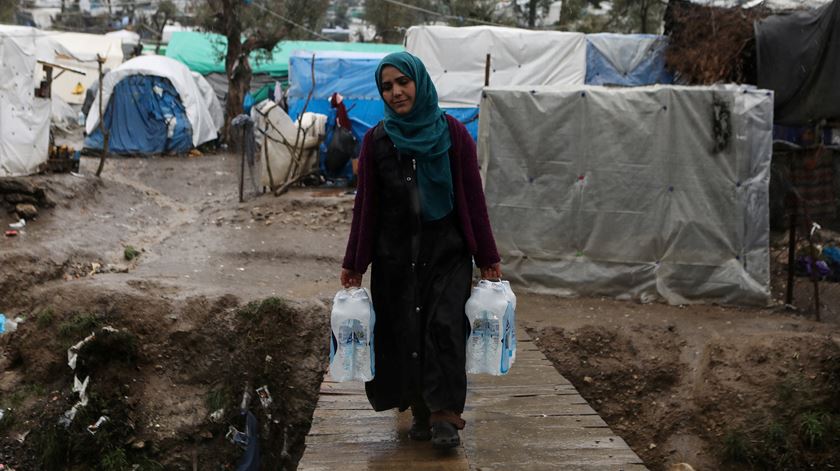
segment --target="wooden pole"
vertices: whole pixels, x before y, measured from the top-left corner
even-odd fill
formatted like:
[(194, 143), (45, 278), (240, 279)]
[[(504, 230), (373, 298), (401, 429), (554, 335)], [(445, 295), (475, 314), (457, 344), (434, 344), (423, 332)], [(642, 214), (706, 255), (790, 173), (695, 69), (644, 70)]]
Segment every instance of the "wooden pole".
[(242, 148), (241, 157), (240, 181), (239, 186), (239, 201), (240, 203), (244, 202), (244, 174), (245, 170), (246, 150), (245, 142), (246, 134), (245, 127), (243, 124), (242, 129), (242, 139), (240, 144)]
[(106, 59), (98, 54), (97, 54), (96, 58), (98, 65), (99, 87), (98, 91), (99, 99), (99, 125), (100, 131), (103, 137), (103, 146), (102, 153), (97, 171), (96, 172), (96, 177), (100, 177), (109, 149), (109, 130), (105, 128), (104, 123), (105, 116), (104, 115), (103, 93), (104, 83), (104, 79), (103, 66)]
[(485, 87), (489, 86), (490, 76), (491, 60), (491, 56), (489, 53), (486, 55), (485, 70), (485, 76), (484, 85)]

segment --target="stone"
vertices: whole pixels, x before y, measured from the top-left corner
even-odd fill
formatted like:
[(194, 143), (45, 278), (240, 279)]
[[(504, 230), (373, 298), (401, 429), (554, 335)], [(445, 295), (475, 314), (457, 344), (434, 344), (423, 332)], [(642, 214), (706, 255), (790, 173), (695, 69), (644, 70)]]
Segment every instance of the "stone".
[(31, 219), (37, 216), (38, 212), (37, 208), (33, 204), (22, 203), (15, 206), (15, 210), (19, 217), (27, 220)]

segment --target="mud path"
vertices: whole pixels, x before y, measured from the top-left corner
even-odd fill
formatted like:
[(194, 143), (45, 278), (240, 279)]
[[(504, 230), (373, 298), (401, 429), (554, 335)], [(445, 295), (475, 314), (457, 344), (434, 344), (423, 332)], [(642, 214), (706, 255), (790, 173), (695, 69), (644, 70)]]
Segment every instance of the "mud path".
[[(302, 452), (325, 365), (328, 311), (323, 301), (333, 296), (353, 198), (338, 191), (294, 191), (282, 197), (254, 196), (239, 204), (235, 158), (223, 154), (191, 158), (108, 159), (102, 178), (57, 175), (30, 178), (57, 204), (29, 223), (18, 237), (0, 240), (0, 312), (25, 318), (17, 332), (0, 336), (0, 407), (5, 413), (0, 425), (0, 463), (24, 469), (129, 469), (133, 464), (145, 469), (205, 469), (222, 464), (233, 465), (245, 452), (225, 439), (231, 425), (244, 432), (246, 419), (238, 413), (244, 390), (250, 391), (250, 408), (258, 419), (264, 469), (293, 469)], [(90, 377), (87, 403), (66, 427), (57, 423), (82, 397), (72, 390), (74, 378)], [(79, 352), (78, 371), (68, 367), (68, 348), (92, 334), (96, 336)], [(274, 402), (264, 407), (255, 397), (259, 386), (268, 386)], [(86, 428), (104, 415), (109, 421), (94, 436)], [(91, 175), (98, 161), (83, 158), (81, 173)], [(130, 260), (125, 255), (130, 247), (138, 254)]]

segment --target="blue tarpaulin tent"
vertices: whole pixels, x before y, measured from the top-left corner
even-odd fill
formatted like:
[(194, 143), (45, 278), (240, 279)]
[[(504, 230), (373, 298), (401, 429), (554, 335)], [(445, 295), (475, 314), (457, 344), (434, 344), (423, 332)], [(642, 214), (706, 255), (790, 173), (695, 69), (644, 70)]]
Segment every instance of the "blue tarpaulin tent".
[[(321, 168), (324, 172), (326, 147), (331, 140), (335, 122), (336, 113), (329, 103), (329, 97), (336, 92), (342, 95), (351, 122), (353, 135), (360, 141), (368, 129), (376, 125), (384, 116), (384, 104), (378, 92), (374, 78), (376, 69), (380, 61), (386, 54), (382, 53), (362, 53), (318, 51), (315, 56), (315, 87), (306, 111), (328, 115), (327, 135), (321, 153)], [(289, 70), (289, 116), (296, 120), (302, 111), (312, 84), (312, 52), (299, 51), (290, 55)], [(477, 136), (478, 108), (457, 108), (445, 110), (465, 124), (473, 137)], [(349, 162), (344, 173), (348, 179), (353, 176)]]
[[(383, 103), (380, 97), (374, 80), (375, 70), (386, 53), (365, 53), (318, 51), (315, 55), (315, 84), (312, 96), (305, 111), (328, 115), (326, 138), (322, 147), (320, 163), (321, 169), (325, 174), (326, 147), (331, 140), (336, 121), (336, 112), (329, 102), (330, 97), (334, 92), (342, 95), (352, 126), (352, 133), (360, 142), (367, 130), (377, 124), (383, 117)], [(293, 52), (289, 61), (289, 116), (295, 121), (302, 112), (312, 85), (312, 52)], [(349, 161), (343, 174), (348, 179), (352, 178), (352, 169)]]
[(211, 87), (204, 78), (176, 60), (161, 56), (140, 56), (125, 62), (104, 76), (101, 89), (104, 117), (100, 120), (100, 97), (96, 97), (88, 113), (85, 125), (86, 134), (85, 147), (89, 149), (103, 149), (103, 138), (99, 129), (102, 124), (110, 133), (109, 151), (115, 153), (134, 154), (181, 153), (218, 138), (218, 130), (224, 123), (223, 111)]
[[(120, 81), (116, 86), (106, 109), (104, 124), (110, 131), (109, 144), (109, 152), (121, 154), (185, 153), (192, 149), (192, 130), (183, 105), (176, 90), (167, 78), (147, 75), (133, 75)], [(85, 148), (103, 149), (103, 137), (99, 127), (85, 138)]]
[(630, 35), (607, 33), (586, 35), (586, 74), (585, 83), (592, 85), (636, 86), (673, 83), (673, 76), (665, 69), (665, 52), (668, 40), (663, 36), (638, 34)]

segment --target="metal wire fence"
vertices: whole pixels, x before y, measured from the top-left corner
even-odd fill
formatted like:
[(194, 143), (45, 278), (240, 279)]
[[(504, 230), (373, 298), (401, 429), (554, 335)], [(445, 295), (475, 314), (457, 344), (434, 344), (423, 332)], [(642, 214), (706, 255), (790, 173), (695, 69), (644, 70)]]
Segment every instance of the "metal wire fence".
[(771, 199), (776, 202), (775, 217), (771, 217), (771, 223), (777, 230), (771, 242), (771, 276), (774, 297), (790, 308), (821, 321), (840, 322), (840, 231), (840, 219), (838, 215), (838, 178), (840, 174), (840, 163), (837, 152), (824, 146), (775, 152), (771, 186)]

